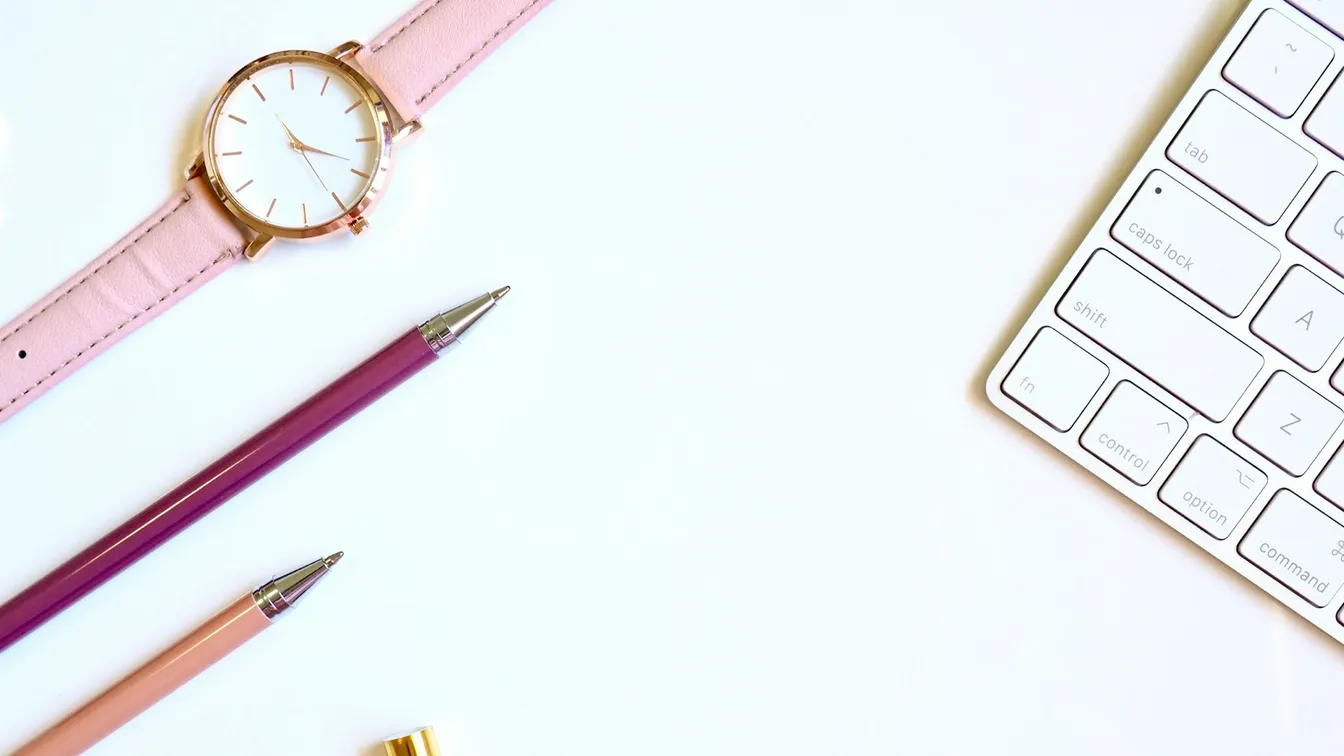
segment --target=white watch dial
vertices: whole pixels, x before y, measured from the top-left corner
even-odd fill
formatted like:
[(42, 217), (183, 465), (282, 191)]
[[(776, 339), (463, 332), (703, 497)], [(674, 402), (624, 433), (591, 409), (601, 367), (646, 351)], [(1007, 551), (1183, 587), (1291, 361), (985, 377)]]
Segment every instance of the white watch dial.
[(354, 208), (369, 190), (380, 163), (384, 136), (373, 104), (345, 72), (316, 58), (277, 58), (235, 83), (215, 110), (207, 143), (220, 187), (244, 211), (263, 223), (290, 229), (314, 228), (330, 223)]

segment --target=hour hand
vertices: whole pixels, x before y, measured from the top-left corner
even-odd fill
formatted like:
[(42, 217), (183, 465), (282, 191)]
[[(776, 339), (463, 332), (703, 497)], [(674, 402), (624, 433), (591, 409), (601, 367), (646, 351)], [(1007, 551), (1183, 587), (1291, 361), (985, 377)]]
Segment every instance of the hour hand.
[(329, 156), (348, 161), (349, 159), (345, 157), (306, 145), (300, 142), (299, 147), (302, 151)]

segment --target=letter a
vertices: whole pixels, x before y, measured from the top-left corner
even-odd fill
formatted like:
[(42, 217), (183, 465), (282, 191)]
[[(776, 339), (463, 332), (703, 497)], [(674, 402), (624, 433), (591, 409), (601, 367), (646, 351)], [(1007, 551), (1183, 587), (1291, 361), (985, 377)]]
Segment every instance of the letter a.
[(1314, 317), (1314, 311), (1310, 311), (1294, 322), (1305, 324), (1307, 330), (1309, 331)]

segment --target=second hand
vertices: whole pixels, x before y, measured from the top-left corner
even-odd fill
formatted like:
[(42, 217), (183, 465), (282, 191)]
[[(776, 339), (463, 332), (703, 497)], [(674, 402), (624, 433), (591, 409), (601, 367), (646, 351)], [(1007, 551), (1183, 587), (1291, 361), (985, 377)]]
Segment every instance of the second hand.
[(316, 170), (311, 161), (304, 152), (300, 151), (301, 155), (312, 171), (325, 191), (330, 192), (330, 189), (325, 184), (320, 175)]

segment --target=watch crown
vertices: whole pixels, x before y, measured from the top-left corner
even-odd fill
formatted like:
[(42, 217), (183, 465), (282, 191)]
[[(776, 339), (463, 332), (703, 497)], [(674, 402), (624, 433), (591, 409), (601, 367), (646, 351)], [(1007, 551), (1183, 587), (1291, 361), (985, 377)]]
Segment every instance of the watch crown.
[(353, 234), (358, 235), (368, 228), (368, 221), (363, 216), (359, 216), (350, 223), (350, 229)]

